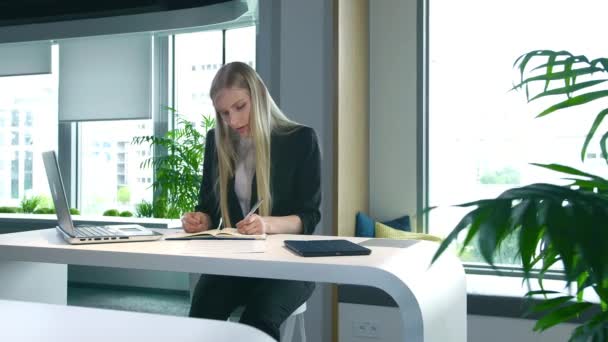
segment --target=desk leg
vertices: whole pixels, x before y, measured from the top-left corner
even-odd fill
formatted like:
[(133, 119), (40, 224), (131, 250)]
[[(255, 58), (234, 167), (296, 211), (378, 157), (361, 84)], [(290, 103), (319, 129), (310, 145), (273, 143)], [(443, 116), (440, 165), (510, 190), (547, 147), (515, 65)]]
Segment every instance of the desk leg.
[(0, 264), (0, 298), (3, 299), (28, 301), (67, 305), (67, 265), (29, 262), (20, 262), (2, 261)]

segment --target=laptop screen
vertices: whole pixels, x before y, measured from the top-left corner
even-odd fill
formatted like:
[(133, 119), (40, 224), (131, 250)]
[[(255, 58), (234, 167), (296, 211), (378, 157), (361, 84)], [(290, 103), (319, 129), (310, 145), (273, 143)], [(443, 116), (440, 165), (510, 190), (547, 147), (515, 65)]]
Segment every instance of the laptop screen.
[(53, 200), (60, 228), (70, 235), (74, 235), (73, 224), (69, 210), (66, 194), (65, 193), (56, 155), (54, 151), (48, 151), (42, 153), (43, 160), (47, 176), (52, 198)]

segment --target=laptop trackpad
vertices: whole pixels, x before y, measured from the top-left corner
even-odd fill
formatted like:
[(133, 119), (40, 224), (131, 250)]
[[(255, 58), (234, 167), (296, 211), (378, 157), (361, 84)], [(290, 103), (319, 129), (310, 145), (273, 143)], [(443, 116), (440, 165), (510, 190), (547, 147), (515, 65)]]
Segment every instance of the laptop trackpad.
[(117, 234), (125, 236), (143, 236), (154, 235), (153, 232), (139, 225), (131, 224), (127, 224), (125, 225), (112, 225), (104, 226), (108, 229)]

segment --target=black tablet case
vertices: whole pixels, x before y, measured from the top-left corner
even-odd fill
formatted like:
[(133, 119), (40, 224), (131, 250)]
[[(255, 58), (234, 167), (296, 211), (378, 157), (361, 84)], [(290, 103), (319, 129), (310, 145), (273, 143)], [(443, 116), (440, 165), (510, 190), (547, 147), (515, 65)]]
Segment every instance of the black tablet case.
[(372, 250), (359, 245), (350, 241), (342, 239), (333, 239), (331, 240), (285, 240), (284, 242), (285, 246), (297, 254), (306, 257), (329, 256), (342, 256), (365, 255), (369, 255)]

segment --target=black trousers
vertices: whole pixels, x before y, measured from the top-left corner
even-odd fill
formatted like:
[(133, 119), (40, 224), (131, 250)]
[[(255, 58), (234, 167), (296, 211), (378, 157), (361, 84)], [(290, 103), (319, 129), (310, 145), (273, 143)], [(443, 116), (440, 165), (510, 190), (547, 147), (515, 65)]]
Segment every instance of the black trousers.
[(244, 306), (244, 311), (240, 319), (241, 323), (249, 325), (263, 331), (278, 341), (280, 337), (280, 326), (286, 318), (310, 297), (315, 287), (315, 283), (298, 281), (254, 278), (213, 275), (201, 275), (194, 292), (189, 315), (191, 317), (222, 320), (226, 320), (236, 307)]

